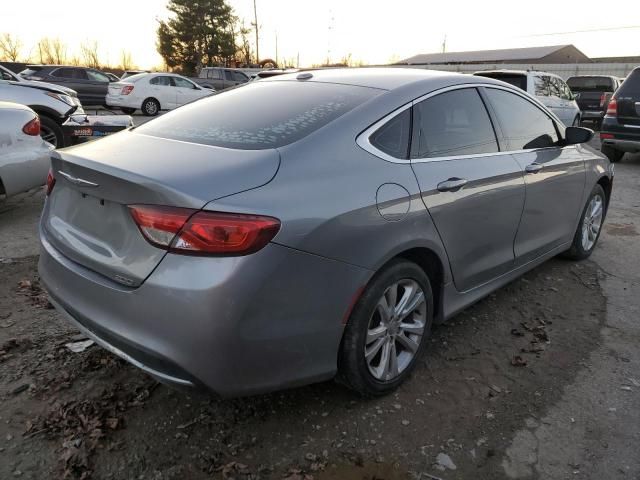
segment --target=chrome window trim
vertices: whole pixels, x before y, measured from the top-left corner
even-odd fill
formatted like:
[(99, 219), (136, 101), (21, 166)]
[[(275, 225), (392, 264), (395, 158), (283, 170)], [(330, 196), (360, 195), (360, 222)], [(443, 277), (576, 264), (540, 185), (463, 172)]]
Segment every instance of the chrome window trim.
[[(370, 126), (357, 136), (356, 142), (362, 149), (383, 160), (393, 163), (401, 164), (422, 163), (453, 160), (524, 153), (529, 152), (543, 150), (556, 147), (551, 147), (515, 150), (507, 150), (489, 153), (447, 156), (441, 157), (429, 157), (417, 159), (401, 159), (390, 155), (378, 149), (370, 142), (370, 138), (374, 132), (401, 113), (421, 102), (437, 95), (451, 91), (468, 88), (477, 88), (482, 87), (503, 90), (515, 94), (530, 102), (548, 116), (552, 122), (562, 125), (561, 121), (541, 103), (524, 92), (520, 92), (510, 88), (499, 85), (484, 83), (466, 83), (442, 88), (423, 95), (411, 101), (388, 114)], [(566, 147), (575, 147), (573, 145)]]

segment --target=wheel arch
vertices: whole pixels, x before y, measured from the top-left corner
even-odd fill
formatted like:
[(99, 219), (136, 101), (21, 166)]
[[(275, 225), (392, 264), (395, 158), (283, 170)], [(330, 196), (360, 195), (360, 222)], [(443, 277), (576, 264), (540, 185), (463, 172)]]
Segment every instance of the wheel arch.
[(606, 204), (607, 210), (609, 205), (612, 192), (612, 182), (610, 178), (608, 176), (604, 175), (599, 178), (597, 182), (603, 189), (605, 193), (606, 199)]

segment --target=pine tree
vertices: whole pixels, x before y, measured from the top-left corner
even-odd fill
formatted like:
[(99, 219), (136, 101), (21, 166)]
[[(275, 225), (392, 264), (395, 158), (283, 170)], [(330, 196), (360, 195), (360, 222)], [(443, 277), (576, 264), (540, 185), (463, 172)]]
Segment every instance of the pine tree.
[(236, 51), (234, 35), (234, 24), (236, 20), (231, 7), (223, 0), (169, 0), (167, 8), (173, 15), (168, 21), (159, 21), (157, 49), (167, 65), (172, 68), (179, 68), (184, 75), (195, 75), (198, 69), (204, 66), (212, 66), (219, 63), (223, 63), (234, 55)]

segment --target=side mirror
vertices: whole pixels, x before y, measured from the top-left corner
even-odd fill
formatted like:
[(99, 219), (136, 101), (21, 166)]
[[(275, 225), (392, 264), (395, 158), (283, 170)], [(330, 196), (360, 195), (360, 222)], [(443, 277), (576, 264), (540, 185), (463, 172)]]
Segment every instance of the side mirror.
[(590, 129), (582, 127), (569, 126), (565, 130), (565, 145), (571, 145), (580, 144), (589, 142), (594, 136), (594, 131)]

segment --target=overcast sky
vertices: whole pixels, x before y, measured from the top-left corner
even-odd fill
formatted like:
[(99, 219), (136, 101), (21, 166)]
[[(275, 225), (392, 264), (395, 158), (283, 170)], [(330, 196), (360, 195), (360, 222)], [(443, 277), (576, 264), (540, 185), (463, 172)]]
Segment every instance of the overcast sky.
[[(506, 48), (572, 43), (590, 57), (640, 55), (640, 0), (618, 0), (612, 3), (547, 0), (522, 1), (484, 0), (453, 0), (442, 2), (432, 2), (424, 0), (256, 0), (261, 28), (260, 52), (261, 58), (276, 57), (275, 40), (277, 32), (279, 58), (296, 59), (299, 54), (301, 67), (323, 62), (328, 57), (335, 63), (351, 53), (352, 59), (374, 64), (385, 63), (418, 54), (440, 51), (446, 35), (446, 51)], [(41, 36), (58, 37), (69, 45), (71, 55), (82, 41), (98, 40), (102, 62), (118, 64), (123, 48), (131, 52), (135, 63), (144, 68), (159, 66), (162, 62), (155, 49), (157, 19), (166, 17), (166, 0), (110, 0), (106, 1), (38, 0), (21, 1), (3, 0), (0, 12), (0, 33), (14, 33), (22, 39), (27, 55)], [(229, 0), (236, 14), (250, 23), (253, 15), (253, 0)], [(594, 29), (609, 29), (589, 32), (565, 33)]]

